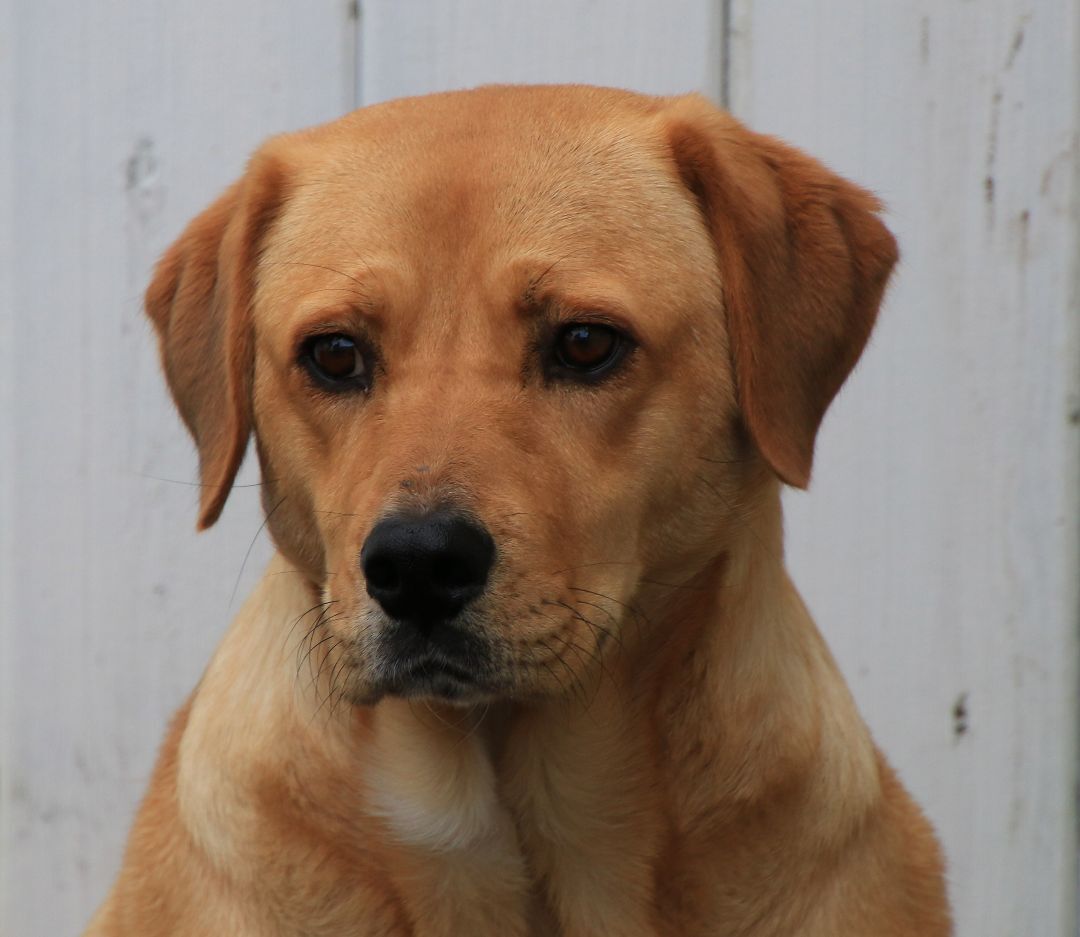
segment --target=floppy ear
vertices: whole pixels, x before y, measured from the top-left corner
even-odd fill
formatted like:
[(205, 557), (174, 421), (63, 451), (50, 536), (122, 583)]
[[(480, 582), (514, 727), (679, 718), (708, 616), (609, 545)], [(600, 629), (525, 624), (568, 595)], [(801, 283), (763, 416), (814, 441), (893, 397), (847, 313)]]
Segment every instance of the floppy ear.
[(784, 482), (804, 489), (809, 482), (816, 434), (826, 409), (857, 360), (871, 331), (887, 280), (898, 257), (895, 241), (877, 215), (883, 206), (871, 193), (837, 176), (815, 160), (772, 138), (754, 133), (698, 95), (675, 99), (668, 110), (668, 140), (682, 179), (700, 203), (717, 252), (739, 403), (745, 425), (760, 453)]
[(178, 409), (194, 439), (199, 453), (201, 491), (198, 530), (206, 529), (217, 520), (244, 456), (251, 429), (251, 387), (254, 362), (251, 308), (260, 240), (273, 220), (282, 197), (283, 184), (281, 168), (269, 158), (256, 156), (245, 175), (193, 221), (159, 261), (145, 298), (146, 312), (157, 329), (165, 375)]

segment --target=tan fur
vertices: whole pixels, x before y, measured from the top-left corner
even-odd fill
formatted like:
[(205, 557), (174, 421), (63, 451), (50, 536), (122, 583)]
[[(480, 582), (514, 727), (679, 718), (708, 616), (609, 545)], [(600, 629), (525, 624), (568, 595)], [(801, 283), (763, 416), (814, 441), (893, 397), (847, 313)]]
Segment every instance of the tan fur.
[[(754, 134), (698, 97), (660, 99), (585, 87), (497, 88), (393, 102), (266, 144), (243, 179), (196, 220), (163, 259), (147, 297), (174, 397), (199, 446), (204, 488), (200, 524), (216, 520), (253, 431), (262, 467), (268, 523), (280, 552), (171, 728), (116, 883), (88, 935), (288, 935), (685, 937), (943, 937), (951, 932), (939, 850), (929, 826), (874, 746), (832, 658), (784, 570), (779, 483), (807, 484), (818, 423), (868, 338), (896, 252), (873, 197), (783, 144)], [(384, 696), (379, 689), (381, 615), (366, 593), (357, 554), (373, 524), (390, 509), (458, 505), (488, 525), (499, 555), (486, 593), (467, 609), (467, 625), (490, 641), (502, 690), (464, 706)], [(639, 346), (615, 378), (592, 388), (544, 381), (535, 349), (549, 323), (598, 314), (632, 331)], [(371, 393), (331, 399), (315, 391), (295, 363), (298, 344), (316, 326), (363, 334), (380, 352)]]

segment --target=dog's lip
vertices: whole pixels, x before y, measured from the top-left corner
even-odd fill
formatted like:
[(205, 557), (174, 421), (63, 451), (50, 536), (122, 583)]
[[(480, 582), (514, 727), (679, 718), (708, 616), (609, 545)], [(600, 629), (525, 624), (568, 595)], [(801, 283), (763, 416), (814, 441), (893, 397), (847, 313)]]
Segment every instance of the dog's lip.
[(477, 682), (476, 675), (468, 669), (437, 654), (426, 654), (421, 656), (412, 658), (399, 664), (400, 671), (404, 677), (419, 678), (446, 676), (460, 683), (473, 684)]
[(384, 630), (378, 682), (387, 693), (404, 697), (428, 697), (461, 701), (490, 693), (494, 689), (490, 681), (493, 675), (489, 651), (485, 643), (478, 635), (448, 621), (433, 627), (419, 627), (412, 623), (399, 623)]
[(392, 662), (384, 690), (390, 694), (405, 697), (431, 697), (449, 701), (461, 701), (485, 694), (488, 690), (481, 676), (473, 669), (437, 653), (424, 653), (409, 656)]

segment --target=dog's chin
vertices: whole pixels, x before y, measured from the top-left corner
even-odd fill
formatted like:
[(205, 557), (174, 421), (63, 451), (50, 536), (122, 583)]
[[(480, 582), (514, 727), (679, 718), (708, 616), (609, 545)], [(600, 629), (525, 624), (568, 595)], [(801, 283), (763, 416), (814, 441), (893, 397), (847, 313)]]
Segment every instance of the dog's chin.
[(447, 661), (434, 655), (404, 660), (398, 659), (385, 662), (371, 678), (353, 692), (353, 703), (361, 705), (372, 705), (387, 697), (435, 702), (465, 707), (492, 702), (501, 695), (490, 681), (453, 662)]

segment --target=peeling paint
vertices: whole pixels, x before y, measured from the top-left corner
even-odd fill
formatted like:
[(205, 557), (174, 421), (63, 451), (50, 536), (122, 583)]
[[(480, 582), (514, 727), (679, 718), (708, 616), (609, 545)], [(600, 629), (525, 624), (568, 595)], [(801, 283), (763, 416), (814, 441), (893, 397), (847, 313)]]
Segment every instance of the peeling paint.
[(152, 139), (145, 137), (137, 141), (131, 155), (126, 162), (125, 169), (126, 188), (129, 192), (144, 188), (156, 178), (158, 167)]
[(988, 208), (988, 226), (992, 228), (994, 224), (995, 181), (994, 177), (998, 148), (998, 141), (1000, 125), (1000, 114), (1003, 97), (1002, 89), (998, 87), (994, 91), (991, 101), (985, 163), (985, 173), (983, 182), (984, 198)]
[(1076, 198), (1073, 194), (1073, 186), (1072, 181), (1077, 162), (1080, 161), (1080, 135), (1074, 135), (1067, 146), (1061, 149), (1049, 162), (1043, 170), (1040, 180), (1039, 194), (1056, 214), (1064, 215), (1078, 211)]
[(1016, 28), (1010, 48), (1005, 63), (1005, 70), (1010, 70), (1015, 62), (1018, 54), (1024, 44), (1026, 27), (1031, 18), (1030, 13), (1021, 18)]
[(958, 740), (964, 736), (969, 731), (969, 716), (967, 707), (968, 695), (966, 691), (960, 694), (953, 705), (952, 711), (953, 731), (954, 739)]
[(1028, 209), (1024, 209), (1019, 214), (1017, 218), (1017, 250), (1018, 260), (1021, 266), (1025, 266), (1030, 261), (1030, 238), (1031, 214)]
[(128, 195), (129, 206), (138, 223), (144, 227), (149, 224), (160, 215), (164, 202), (164, 188), (162, 183), (159, 164), (153, 139), (149, 137), (143, 137), (137, 140), (130, 155), (126, 161), (124, 171), (125, 189)]

